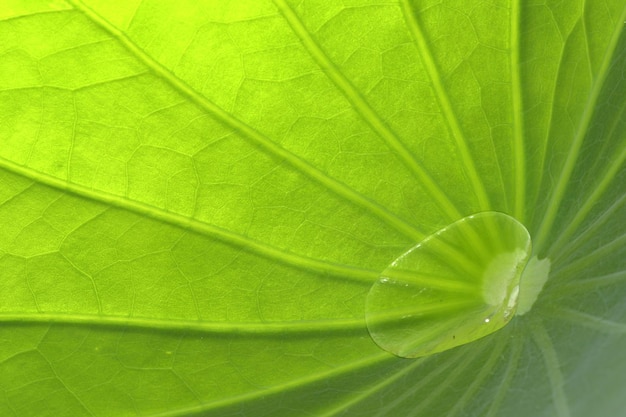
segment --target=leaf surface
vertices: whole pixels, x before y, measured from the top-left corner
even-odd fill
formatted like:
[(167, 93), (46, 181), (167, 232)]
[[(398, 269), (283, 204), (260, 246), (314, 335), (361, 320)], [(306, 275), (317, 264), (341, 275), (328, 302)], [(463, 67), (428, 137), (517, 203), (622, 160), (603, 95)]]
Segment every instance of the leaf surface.
[[(8, 0), (0, 4), (0, 391), (0, 414), (10, 416), (386, 416), (615, 416), (623, 409), (626, 272), (626, 116), (626, 9), (622, 1), (344, 1), (200, 1)], [(444, 352), (415, 359), (401, 359), (383, 350), (370, 338), (365, 321), (365, 298), (382, 271), (417, 242), (465, 216), (488, 210), (506, 213), (527, 226), (536, 256), (551, 259), (551, 275), (531, 311), (485, 338)]]

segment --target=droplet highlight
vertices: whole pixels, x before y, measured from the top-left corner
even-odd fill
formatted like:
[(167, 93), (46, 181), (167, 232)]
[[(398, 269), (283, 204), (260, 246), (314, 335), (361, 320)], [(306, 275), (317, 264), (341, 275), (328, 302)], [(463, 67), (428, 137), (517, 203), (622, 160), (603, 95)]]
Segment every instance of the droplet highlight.
[(429, 355), (469, 343), (501, 329), (515, 315), (520, 293), (520, 278), (531, 253), (531, 241), (529, 233), (523, 225), (512, 217), (498, 212), (483, 212), (459, 220), (431, 235), (402, 255), (389, 265), (370, 289), (366, 301), (366, 323), (372, 339), (383, 349), (401, 357), (413, 358)]

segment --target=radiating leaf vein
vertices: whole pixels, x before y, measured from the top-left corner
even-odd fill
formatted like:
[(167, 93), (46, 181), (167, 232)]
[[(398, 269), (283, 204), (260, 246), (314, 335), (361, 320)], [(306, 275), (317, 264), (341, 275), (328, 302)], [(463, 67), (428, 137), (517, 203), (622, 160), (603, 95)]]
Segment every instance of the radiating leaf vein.
[(439, 104), (449, 128), (450, 133), (454, 139), (461, 156), (462, 162), (471, 184), (481, 210), (486, 211), (491, 209), (491, 204), (488, 197), (483, 183), (477, 171), (474, 163), (474, 159), (469, 150), (467, 139), (463, 133), (447, 92), (434, 59), (427, 40), (411, 6), (409, 0), (401, 0), (402, 9), (409, 29), (417, 46), (418, 51), (423, 64), (427, 71), (438, 100)]
[(47, 186), (111, 206), (116, 207), (149, 217), (180, 228), (184, 230), (190, 230), (201, 235), (212, 237), (237, 247), (243, 247), (255, 253), (296, 267), (321, 271), (344, 278), (368, 282), (373, 282), (378, 276), (377, 272), (365, 270), (361, 268), (337, 264), (303, 256), (274, 247), (233, 232), (187, 217), (171, 212), (166, 211), (144, 203), (65, 181), (19, 165), (0, 157), (0, 167), (6, 170)]
[(568, 400), (564, 390), (564, 382), (559, 359), (551, 339), (542, 322), (538, 321), (531, 326), (531, 333), (534, 341), (543, 356), (545, 368), (551, 385), (553, 401), (556, 413), (556, 417), (568, 417), (571, 415), (568, 404)]

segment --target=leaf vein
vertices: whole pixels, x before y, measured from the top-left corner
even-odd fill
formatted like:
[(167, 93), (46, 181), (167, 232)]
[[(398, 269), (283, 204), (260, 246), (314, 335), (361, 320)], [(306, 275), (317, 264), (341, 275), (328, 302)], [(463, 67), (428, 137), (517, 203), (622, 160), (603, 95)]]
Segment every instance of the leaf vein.
[(225, 398), (196, 406), (169, 411), (148, 416), (151, 417), (176, 417), (205, 416), (208, 411), (217, 409), (231, 405), (245, 402), (292, 390), (323, 380), (327, 380), (348, 373), (353, 373), (358, 370), (375, 365), (386, 360), (397, 359), (397, 358), (387, 353), (382, 353), (377, 355), (372, 355), (361, 360), (350, 363), (346, 365), (322, 372), (317, 373), (264, 389), (259, 389), (249, 393), (237, 395)]
[(514, 136), (513, 140), (514, 144), (515, 189), (514, 200), (514, 207), (513, 211), (514, 215), (520, 222), (524, 222), (525, 218), (526, 176), (526, 159), (524, 143), (524, 127), (523, 112), (524, 106), (523, 102), (520, 59), (521, 49), (521, 38), (520, 33), (522, 0), (513, 0), (512, 5), (511, 52), (512, 90), (512, 109)]
[(535, 323), (531, 330), (533, 339), (540, 351), (543, 357), (547, 375), (551, 384), (553, 401), (557, 417), (568, 417), (571, 415), (569, 410), (567, 397), (564, 390), (564, 382), (557, 353), (554, 347), (551, 339), (542, 322)]
[(200, 320), (168, 319), (97, 314), (71, 314), (47, 312), (18, 314), (14, 313), (0, 313), (0, 323), (57, 324), (95, 327), (109, 327), (143, 329), (155, 331), (180, 332), (222, 335), (226, 334), (244, 336), (271, 336), (282, 337), (286, 334), (295, 335), (301, 335), (325, 333), (339, 334), (343, 333), (366, 332), (366, 324), (364, 319), (346, 318), (311, 320), (263, 322), (204, 321)]
[(466, 174), (473, 188), (481, 210), (490, 210), (492, 207), (483, 184), (477, 171), (469, 148), (467, 139), (463, 133), (459, 123), (458, 116), (455, 112), (445, 87), (440, 77), (438, 68), (425, 36), (410, 4), (409, 0), (402, 0), (401, 3), (404, 16), (414, 41), (423, 64), (426, 69), (445, 119), (448, 125), (448, 128), (457, 145)]
[(92, 189), (35, 171), (0, 157), (0, 167), (21, 176), (56, 189), (61, 190), (94, 201), (146, 216), (177, 227), (205, 236), (209, 236), (236, 247), (243, 247), (259, 255), (272, 259), (300, 268), (313, 270), (363, 282), (373, 282), (378, 276), (377, 272), (356, 267), (334, 263), (307, 257), (275, 247), (225, 229), (149, 205), (138, 201)]

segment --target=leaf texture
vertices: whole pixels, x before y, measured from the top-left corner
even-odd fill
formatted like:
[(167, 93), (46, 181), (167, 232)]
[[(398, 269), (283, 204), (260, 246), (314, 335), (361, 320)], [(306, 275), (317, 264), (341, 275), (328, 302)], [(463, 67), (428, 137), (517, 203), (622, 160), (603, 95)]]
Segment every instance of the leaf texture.
[[(7, 0), (0, 8), (0, 415), (13, 416), (442, 416), (615, 416), (623, 409), (626, 273), (626, 115), (626, 9), (622, 1), (418, 0), (376, 1), (262, 0), (202, 1)], [(551, 259), (551, 276), (532, 310), (486, 338), (439, 354), (408, 360), (381, 350), (370, 338), (365, 321), (365, 296), (382, 271), (408, 248), (457, 219), (489, 209), (513, 216), (529, 229), (536, 255)]]

